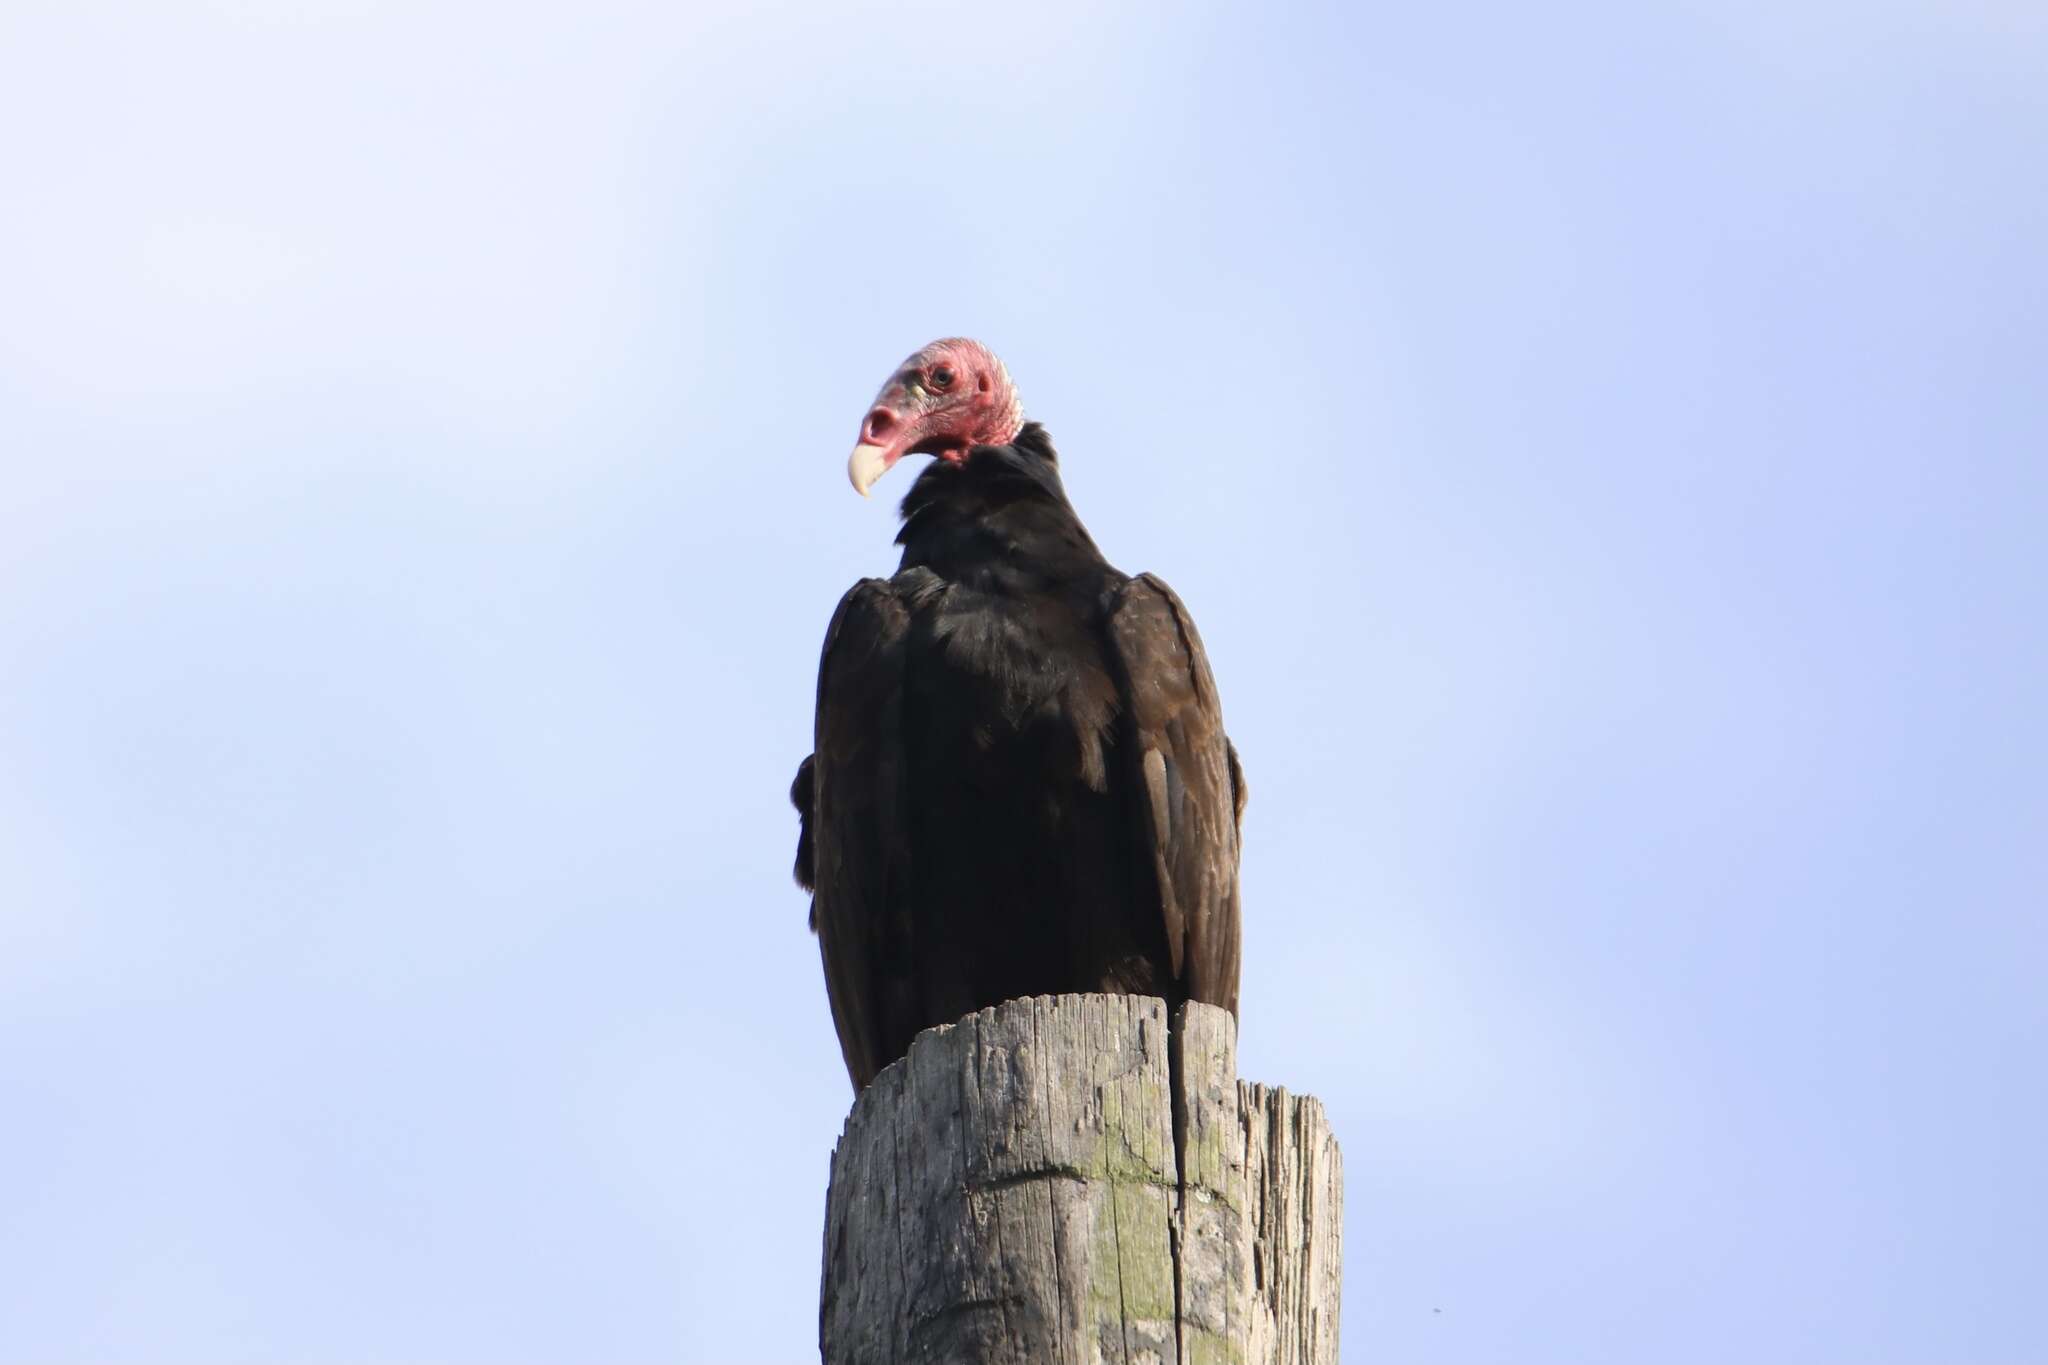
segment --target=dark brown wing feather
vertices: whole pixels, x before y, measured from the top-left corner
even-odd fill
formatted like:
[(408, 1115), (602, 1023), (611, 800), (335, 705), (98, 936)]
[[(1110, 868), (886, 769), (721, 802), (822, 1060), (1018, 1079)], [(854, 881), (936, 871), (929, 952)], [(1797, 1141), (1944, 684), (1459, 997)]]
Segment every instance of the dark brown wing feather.
[[(815, 889), (814, 815), (815, 799), (814, 754), (802, 760), (790, 790), (790, 800), (798, 812), (800, 821), (798, 846), (793, 871), (794, 878), (802, 889), (808, 892)], [(812, 916), (815, 931), (815, 906)]]
[(1111, 645), (1123, 672), (1124, 692), (1135, 736), (1128, 760), (1138, 765), (1133, 788), (1144, 795), (1135, 814), (1140, 851), (1149, 853), (1157, 884), (1172, 970), (1190, 998), (1236, 1011), (1240, 963), (1239, 822), (1246, 791), (1236, 756), (1223, 729), (1220, 703), (1199, 635), (1178, 597), (1160, 580), (1147, 573), (1127, 582), (1112, 605), (1108, 621)]
[(842, 599), (826, 635), (819, 675), (814, 754), (800, 766), (792, 796), (804, 818), (799, 844), (797, 875), (814, 889), (810, 923), (818, 935), (831, 1008), (847, 1067), (857, 1091), (892, 1057), (882, 1055), (893, 1014), (908, 1009), (907, 841), (903, 805), (902, 687), (908, 612), (889, 581), (869, 578), (855, 585)]

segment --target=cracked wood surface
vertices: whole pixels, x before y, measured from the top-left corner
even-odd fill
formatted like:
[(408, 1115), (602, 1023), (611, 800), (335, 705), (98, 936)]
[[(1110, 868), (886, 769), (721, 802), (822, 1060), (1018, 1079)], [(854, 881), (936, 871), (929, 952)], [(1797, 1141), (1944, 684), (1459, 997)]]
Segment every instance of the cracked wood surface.
[(1341, 1258), (1341, 1159), (1318, 1102), (1235, 1079), (1234, 1021), (1221, 1009), (1191, 1004), (1171, 1031), (1161, 999), (1087, 994), (1013, 1001), (924, 1034), (857, 1099), (833, 1158), (826, 1218), (820, 1336), (825, 1365), (1041, 1365), (1212, 1365), (1336, 1365)]

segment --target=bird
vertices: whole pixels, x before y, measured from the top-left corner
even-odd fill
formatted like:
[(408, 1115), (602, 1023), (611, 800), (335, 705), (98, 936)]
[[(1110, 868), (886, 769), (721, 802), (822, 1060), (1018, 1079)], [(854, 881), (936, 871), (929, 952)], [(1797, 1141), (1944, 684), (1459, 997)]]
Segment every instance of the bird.
[(1237, 1013), (1240, 960), (1239, 845), (1247, 788), (1200, 636), (1182, 600), (1156, 575), (1121, 573), (1102, 555), (1066, 495), (1052, 438), (1024, 409), (1006, 366), (985, 344), (956, 336), (925, 345), (892, 372), (866, 413), (846, 468), (861, 496), (906, 455), (932, 455), (901, 503), (901, 565), (892, 577), (863, 579), (843, 594), (826, 631), (819, 669), (812, 754), (801, 761), (790, 794), (799, 816), (795, 879), (806, 890), (840, 1049), (856, 1094), (907, 1050), (916, 1033), (1014, 998), (1096, 991), (1199, 1001)]

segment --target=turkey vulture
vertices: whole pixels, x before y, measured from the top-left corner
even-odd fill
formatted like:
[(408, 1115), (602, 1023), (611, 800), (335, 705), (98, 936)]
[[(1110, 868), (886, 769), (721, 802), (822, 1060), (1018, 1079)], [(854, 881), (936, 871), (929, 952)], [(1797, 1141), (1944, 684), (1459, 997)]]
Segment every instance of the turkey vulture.
[(801, 818), (795, 877), (809, 891), (840, 1048), (857, 1092), (907, 1049), (915, 1033), (1014, 997), (1096, 991), (1194, 999), (1236, 1011), (1239, 970), (1239, 826), (1246, 790), (1199, 635), (1178, 597), (1156, 576), (1126, 576), (1104, 560), (1065, 495), (1053, 446), (1042, 425), (1026, 421), (1005, 366), (979, 342), (947, 338), (917, 351), (889, 378), (866, 416), (847, 469), (861, 494), (905, 454), (935, 455), (902, 502), (901, 567), (891, 579), (866, 578), (843, 596), (826, 633), (819, 675), (813, 755), (801, 762), (791, 794)]

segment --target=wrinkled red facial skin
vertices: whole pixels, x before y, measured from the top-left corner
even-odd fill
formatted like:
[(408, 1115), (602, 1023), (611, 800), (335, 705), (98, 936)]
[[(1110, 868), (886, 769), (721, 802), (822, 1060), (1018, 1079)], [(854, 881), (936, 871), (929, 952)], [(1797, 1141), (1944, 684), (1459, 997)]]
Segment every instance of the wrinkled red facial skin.
[(948, 461), (961, 462), (974, 445), (1004, 444), (1014, 440), (1022, 426), (1022, 406), (1003, 363), (983, 344), (962, 337), (932, 342), (908, 358), (881, 388), (861, 427), (860, 443), (880, 448), (885, 469), (907, 454), (931, 454)]

